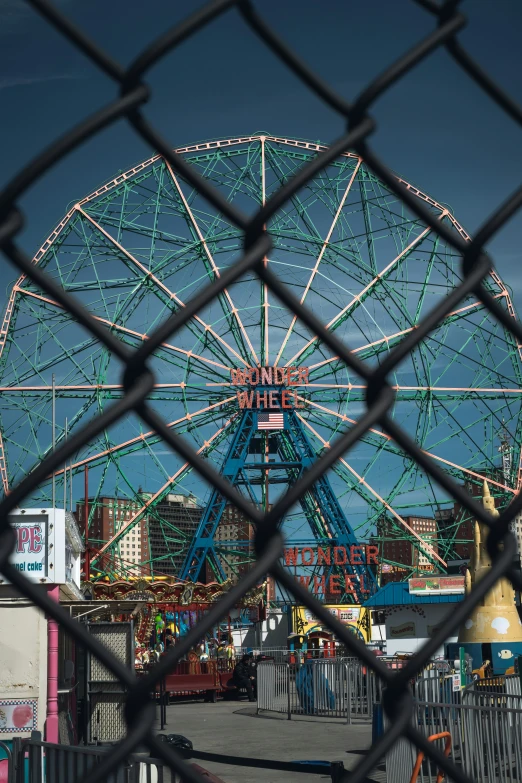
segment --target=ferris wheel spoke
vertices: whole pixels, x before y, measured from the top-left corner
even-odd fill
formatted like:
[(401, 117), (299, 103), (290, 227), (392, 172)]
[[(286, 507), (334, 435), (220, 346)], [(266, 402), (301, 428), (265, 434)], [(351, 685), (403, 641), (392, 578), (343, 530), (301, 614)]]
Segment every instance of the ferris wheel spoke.
[[(305, 300), (316, 275), (337, 223), (360, 167), (362, 162), (362, 158), (359, 158), (345, 190), (342, 196), (332, 222), (325, 238), (322, 244), (314, 266), (312, 270), (299, 303), (303, 304)], [(274, 362), (274, 367), (278, 364), (281, 358), (283, 352), (292, 333), (298, 317), (294, 315), (290, 325), (284, 337), (276, 358)]]
[[(269, 364), (269, 290), (267, 284), (263, 281), (261, 285), (261, 354), (262, 352), (261, 363), (263, 367)], [(265, 136), (260, 136), (261, 150), (261, 204), (263, 208), (266, 203), (266, 183)], [(268, 259), (265, 255), (263, 259), (263, 263), (266, 268), (268, 263)], [(264, 228), (266, 231), (266, 223)]]
[[(56, 392), (62, 391), (67, 392), (79, 392), (77, 396), (82, 397), (81, 392), (106, 391), (119, 391), (123, 392), (125, 388), (123, 384), (112, 384), (99, 383), (95, 384), (56, 384), (54, 388)], [(45, 384), (41, 385), (18, 385), (0, 386), (0, 393), (24, 393), (28, 392), (41, 393), (47, 393), (53, 389), (52, 384)], [(209, 398), (205, 390), (200, 384), (181, 382), (179, 383), (158, 383), (154, 384), (153, 390), (157, 391), (161, 390), (180, 389), (191, 389), (195, 392), (201, 392), (201, 397)], [(164, 398), (167, 400), (174, 399), (170, 396)]]
[[(362, 485), (381, 503), (408, 532), (412, 536), (417, 539), (422, 550), (427, 553), (433, 558), (437, 559), (446, 568), (446, 563), (431, 546), (426, 543), (421, 537), (393, 508), (366, 480), (366, 479), (357, 472), (343, 457), (338, 460), (357, 480)], [(322, 438), (322, 437), (304, 418), (301, 414), (297, 414), (299, 418), (302, 422), (322, 444), (324, 448), (330, 449), (330, 444)]]
[[(61, 330), (55, 326), (54, 330), (49, 324), (48, 319), (43, 318), (41, 314), (34, 309), (30, 300), (27, 303), (27, 310), (25, 314), (30, 316), (35, 319), (36, 324), (34, 328), (41, 330), (46, 334), (50, 342), (54, 343), (59, 350), (62, 357), (66, 358), (76, 370), (79, 375), (83, 377), (86, 382), (90, 380), (87, 373), (82, 365), (77, 360), (75, 356), (92, 347), (99, 347), (97, 339), (93, 336), (89, 334), (88, 338), (73, 348), (67, 348), (63, 343), (59, 336), (60, 331), (68, 324), (64, 319), (60, 325)], [(38, 366), (33, 359), (24, 349), (20, 340), (16, 341), (16, 348), (20, 355), (25, 361), (26, 366), (31, 369), (24, 374), (27, 375), (37, 376), (44, 380), (42, 373), (50, 366), (54, 364), (53, 358), (48, 359), (45, 365)], [(12, 368), (15, 369), (15, 362), (12, 360)], [(39, 333), (39, 341), (44, 341)]]
[[(390, 335), (386, 335), (379, 339), (365, 344), (351, 350), (352, 353), (358, 354), (379, 346), (383, 346), (385, 350), (397, 340), (415, 330), (418, 326), (413, 326)], [(448, 313), (439, 325), (441, 327), (468, 315), (472, 311), (484, 308), (483, 302), (475, 302)], [(310, 372), (318, 369), (332, 363), (341, 361), (339, 356), (333, 356), (309, 366)], [(506, 292), (502, 292), (494, 295), (494, 299), (506, 298)], [(427, 340), (432, 339), (431, 335), (428, 335)]]
[[(207, 358), (192, 351), (183, 349), (170, 343), (162, 343), (161, 347), (165, 349), (210, 366), (223, 370), (228, 374), (230, 371), (231, 367)], [(134, 330), (93, 315), (94, 319), (104, 324), (109, 328), (135, 338), (140, 341), (144, 341), (149, 339), (149, 335)], [(60, 310), (64, 308), (57, 302), (49, 298), (26, 289), (20, 289), (20, 294), (37, 299), (47, 304)]]
[(84, 246), (86, 249), (91, 263), (91, 267), (97, 283), (97, 290), (101, 298), (102, 306), (102, 310), (104, 310), (108, 318), (109, 316), (109, 309), (105, 295), (104, 287), (100, 279), (98, 272), (98, 266), (93, 255), (92, 245), (88, 238), (84, 221), (80, 220), (80, 224), (84, 242)]
[[(433, 459), (449, 466), (464, 474), (472, 476), (482, 481), (487, 479), (489, 483), (496, 486), (505, 491), (515, 495), (517, 491), (516, 490), (489, 477), (476, 472), (436, 455), (430, 450), (424, 450), (422, 451)], [(358, 423), (357, 420), (326, 407), (307, 398), (297, 395), (297, 399), (301, 402), (315, 409), (320, 410), (333, 417), (354, 425)], [(391, 437), (385, 433), (374, 428), (369, 428), (368, 431), (379, 438), (390, 442), (395, 443)], [(398, 453), (403, 454), (402, 450)]]
[[(19, 470), (24, 475), (51, 453), (52, 448), (49, 444), (44, 450), (39, 446), (38, 431), (41, 425), (48, 427), (51, 423), (48, 413), (43, 406), (37, 406), (32, 399), (27, 401), (23, 395), (22, 398), (11, 398), (16, 401), (10, 413), (14, 415), (15, 410), (20, 413), (19, 417), (11, 422), (9, 427), (2, 426), (4, 436), (11, 447), (11, 477), (17, 476)], [(95, 398), (91, 395), (69, 418), (68, 424), (71, 428), (79, 424), (84, 416), (95, 403)], [(30, 431), (24, 442), (18, 433), (23, 431), (23, 422), (29, 418), (31, 424)], [(58, 427), (59, 431), (56, 442), (58, 446), (65, 437), (64, 430)], [(25, 459), (29, 457), (32, 461), (29, 468)]]
[[(431, 232), (431, 228), (427, 227), (405, 248), (377, 275), (363, 288), (361, 292), (354, 296), (348, 304), (332, 319), (324, 326), (333, 332), (346, 318), (350, 314), (366, 299), (377, 284), (388, 276), (392, 270), (418, 246)], [(295, 364), (304, 355), (308, 355), (310, 347), (314, 345), (317, 341), (319, 337), (315, 336), (304, 345), (287, 363), (289, 366)], [(437, 219), (442, 220), (449, 212), (444, 209)]]
[[(154, 430), (150, 430), (126, 441), (110, 446), (103, 450), (72, 464), (69, 468), (75, 471), (84, 466), (105, 458), (137, 444), (143, 443), (150, 438), (157, 437), (159, 442), (161, 439)], [(221, 407), (235, 400), (235, 397), (229, 397), (218, 402), (200, 409), (192, 413), (188, 413), (184, 416), (165, 425), (170, 428), (176, 427), (184, 422), (189, 422), (193, 419), (199, 416)], [(56, 477), (63, 473), (63, 468), (55, 472)]]
[[(399, 399), (411, 399), (407, 395), (408, 392), (420, 392), (430, 394), (439, 394), (458, 395), (465, 394), (469, 396), (477, 395), (482, 396), (488, 394), (493, 394), (497, 399), (499, 395), (507, 394), (512, 395), (522, 395), (522, 388), (485, 387), (487, 388), (477, 387), (450, 387), (428, 386), (403, 386), (395, 385), (390, 388), (395, 390)], [(401, 396), (404, 392), (404, 397)]]
[[(454, 414), (448, 407), (442, 399), (437, 401), (447, 416), (443, 417), (445, 421), (451, 421), (459, 434), (460, 438), (464, 435), (469, 442), (468, 446), (471, 450), (472, 454), (480, 453), (480, 445), (472, 435), (472, 430), (478, 425), (483, 425), (486, 416), (491, 420), (495, 419), (499, 429), (503, 426), (503, 422), (498, 417), (496, 413), (489, 409), (489, 415), (483, 412), (474, 420), (463, 426), (457, 419)], [(495, 467), (490, 457), (490, 467), (494, 470)], [(436, 448), (441, 442), (434, 444), (433, 448)], [(487, 480), (487, 475), (483, 477)]]
[[(83, 210), (80, 205), (76, 205), (76, 209), (92, 224), (92, 226), (104, 236), (106, 240), (119, 250), (129, 263), (138, 269), (143, 273), (145, 279), (149, 279), (154, 283), (158, 290), (161, 290), (168, 300), (175, 302), (181, 309), (187, 305), (173, 292), (155, 275), (143, 264), (128, 251), (115, 239), (90, 215)], [(195, 321), (203, 331), (204, 334), (210, 334), (212, 338), (221, 344), (226, 350), (243, 364), (249, 366), (247, 361), (214, 330), (211, 325), (205, 322), (199, 315), (195, 315), (191, 320)]]
[[(146, 511), (157, 503), (165, 493), (171, 490), (175, 484), (181, 480), (186, 473), (192, 470), (192, 465), (186, 461), (169, 479), (165, 484), (144, 503), (134, 516), (129, 519), (111, 539), (102, 546), (93, 559), (93, 563), (103, 556), (105, 552), (139, 522)], [(237, 414), (232, 417), (208, 439), (204, 443), (196, 452), (198, 455), (207, 451), (223, 434), (234, 421), (237, 416)]]
[[(177, 178), (173, 171), (169, 162), (165, 161), (166, 166), (193, 229), (197, 234), (201, 248), (206, 256), (213, 274), (212, 280), (220, 277), (219, 270), (211, 253), (206, 240), (196, 219), (193, 211), (190, 207)], [(226, 317), (232, 314), (232, 318), (236, 321), (244, 341), (256, 365), (260, 364), (247, 332), (243, 324), (237, 308), (234, 304), (227, 288), (224, 288), (220, 298)]]
[[(262, 137), (262, 204), (266, 203), (266, 178), (267, 160), (270, 169), (276, 176), (281, 187), (295, 172), (295, 168), (290, 171), (284, 169), (279, 158), (279, 152), (277, 147), (265, 146), (265, 140), (272, 141), (277, 144), (282, 140), (272, 137)], [(300, 216), (300, 220), (305, 222), (309, 233), (307, 240), (315, 243), (320, 248), (322, 241), (321, 234), (312, 222), (305, 205), (298, 193), (291, 196), (290, 203), (296, 213)], [(265, 364), (268, 360), (268, 315), (269, 309), (268, 296), (269, 288), (263, 283), (262, 291), (265, 329), (261, 336), (264, 341), (266, 358)], [(287, 213), (284, 205), (279, 212), (272, 219), (271, 231), (273, 235), (277, 233), (278, 221)], [(302, 267), (295, 263), (289, 264), (294, 270), (298, 268), (309, 271), (309, 267)], [(265, 258), (263, 263), (268, 264), (269, 259)], [(270, 263), (278, 263), (272, 259)]]

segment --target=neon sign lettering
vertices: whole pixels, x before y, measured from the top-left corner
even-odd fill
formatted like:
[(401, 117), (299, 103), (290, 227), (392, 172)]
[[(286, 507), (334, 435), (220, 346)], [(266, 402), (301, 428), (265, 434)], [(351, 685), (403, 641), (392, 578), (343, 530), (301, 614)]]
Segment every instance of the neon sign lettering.
[[(282, 387), (294, 387), (308, 384), (309, 374), (309, 367), (290, 367), (269, 367), (237, 369), (231, 369), (231, 384), (238, 386), (249, 386), (257, 388), (248, 391), (242, 390), (237, 392), (238, 405), (242, 409), (252, 409), (275, 410), (281, 409), (304, 408), (299, 402), (296, 389)], [(259, 386), (274, 387), (282, 388), (259, 390)]]

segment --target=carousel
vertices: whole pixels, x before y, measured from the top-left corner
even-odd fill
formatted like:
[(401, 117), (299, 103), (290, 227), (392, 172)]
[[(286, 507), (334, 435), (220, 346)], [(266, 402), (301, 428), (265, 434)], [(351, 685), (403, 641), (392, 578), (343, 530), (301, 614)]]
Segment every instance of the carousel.
[[(153, 579), (143, 577), (136, 580), (113, 582), (91, 582), (85, 584), (85, 592), (89, 592), (94, 601), (107, 608), (102, 612), (114, 622), (133, 622), (136, 674), (144, 674), (195, 627), (199, 621), (232, 586), (232, 581), (207, 584), (174, 582), (167, 578)], [(234, 618), (229, 614), (207, 634), (203, 636), (175, 666), (163, 685), (166, 693), (173, 695), (199, 693), (215, 698), (217, 692), (225, 690), (235, 663), (236, 652), (233, 643), (232, 630)], [(264, 584), (249, 591), (235, 608), (234, 616), (243, 615), (251, 623), (264, 619), (266, 588)]]

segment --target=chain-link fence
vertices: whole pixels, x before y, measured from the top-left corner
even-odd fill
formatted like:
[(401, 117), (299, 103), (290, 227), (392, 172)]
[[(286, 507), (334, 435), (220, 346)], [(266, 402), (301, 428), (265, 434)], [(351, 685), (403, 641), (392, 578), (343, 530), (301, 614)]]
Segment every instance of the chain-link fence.
[[(155, 707), (149, 696), (165, 673), (255, 585), (269, 573), (300, 603), (304, 605), (382, 680), (388, 729), (346, 779), (360, 783), (401, 736), (406, 737), (459, 783), (469, 783), (472, 779), (437, 750), (412, 723), (412, 695), (407, 684), (503, 574), (520, 590), (522, 582), (512, 567), (516, 544), (508, 523), (522, 508), (521, 493), (496, 520), (425, 453), (389, 416), (395, 393), (387, 380), (397, 366), (471, 291), (521, 345), (522, 327), (495, 300), (482, 283), (492, 266), (484, 247), (522, 204), (522, 186), (487, 219), (471, 242), (438, 219), (403, 186), (377, 156), (367, 141), (377, 124), (370, 112), (375, 100), (436, 49), (444, 47), (461, 69), (513, 120), (522, 125), (522, 110), (469, 55), (456, 38), (467, 22), (456, 0), (438, 4), (433, 0), (415, 0), (433, 19), (434, 31), (389, 66), (350, 104), (311, 70), (266, 23), (248, 0), (214, 0), (161, 36), (124, 69), (46, 0), (28, 0), (29, 4), (115, 83), (120, 93), (113, 101), (65, 134), (15, 176), (0, 195), (0, 246), (12, 263), (57, 302), (124, 364), (124, 396), (62, 445), (11, 491), (0, 506), (0, 569), (4, 577), (63, 627), (72, 638), (100, 660), (128, 690), (126, 736), (87, 776), (90, 781), (103, 781), (141, 742), (146, 744), (153, 755), (164, 760), (188, 782), (199, 783), (203, 780), (177, 753), (152, 735)], [(7, 516), (27, 495), (85, 443), (132, 410), (255, 525), (256, 564), (170, 652), (148, 676), (136, 681), (126, 667), (89, 633), (7, 561), (15, 541)], [(453, 610), (434, 637), (399, 671), (390, 671), (278, 563), (282, 552), (280, 521), (306, 490), (369, 430), (378, 424), (424, 471), (476, 518), (491, 528), (487, 545), (493, 560), (493, 570), (475, 586), (473, 592)], [(265, 515), (249, 503), (159, 417), (146, 400), (155, 383), (148, 361), (157, 349), (206, 305), (246, 272), (255, 273), (290, 311), (367, 383), (367, 409), (361, 419), (343, 434)], [(40, 269), (19, 247), (16, 239), (24, 221), (16, 202), (39, 177), (74, 148), (120, 118), (125, 118), (140, 136), (245, 236), (243, 257), (153, 332), (138, 350), (132, 351)], [(462, 257), (462, 281), (422, 322), (396, 345), (377, 368), (372, 369), (352, 353), (349, 347), (328, 330), (262, 262), (272, 245), (265, 227), (272, 216), (304, 185), (343, 152), (353, 149), (404, 204)], [(150, 99), (150, 90), (144, 79), (151, 66), (232, 7), (282, 62), (346, 122), (346, 132), (295, 174), (250, 219), (240, 212), (194, 170), (147, 121), (140, 108)]]

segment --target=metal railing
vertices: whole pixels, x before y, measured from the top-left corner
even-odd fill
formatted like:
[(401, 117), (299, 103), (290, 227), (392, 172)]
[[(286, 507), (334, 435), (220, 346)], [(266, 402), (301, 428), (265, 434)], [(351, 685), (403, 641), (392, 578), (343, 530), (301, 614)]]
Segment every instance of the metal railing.
[(514, 695), (521, 695), (522, 693), (520, 674), (514, 675), (509, 675), (505, 677), (505, 683), (506, 693)]
[(454, 682), (454, 675), (448, 671), (441, 671), (436, 669), (432, 669), (423, 672), (418, 676), (412, 684), (412, 692), (416, 700), (420, 702), (446, 703), (450, 704), (461, 703), (461, 693), (466, 692), (461, 690), (460, 675), (457, 673), (457, 686)]
[(374, 705), (380, 701), (381, 695), (380, 682), (373, 672), (356, 660), (330, 659), (316, 660), (310, 659), (301, 664), (266, 662), (260, 663), (257, 668), (257, 710), (275, 712), (288, 715), (288, 720), (297, 715), (314, 716), (318, 718), (342, 718), (349, 724), (355, 719), (368, 719), (372, 717)]
[[(372, 719), (375, 704), (381, 702), (382, 690), (381, 683), (372, 670), (354, 658), (331, 658), (327, 659), (305, 659), (295, 663), (271, 661), (262, 662), (257, 666), (258, 711), (268, 711), (287, 714), (289, 719), (294, 715), (343, 718), (349, 723), (356, 719)], [(461, 703), (460, 686), (456, 690), (449, 663), (442, 665), (438, 660), (412, 679), (411, 688), (416, 699), (425, 702), (436, 702)], [(403, 661), (391, 658), (385, 663), (392, 668)]]
[(235, 647), (236, 658), (239, 658), (246, 653), (252, 653), (256, 656), (260, 655), (268, 657), (278, 662), (286, 662), (289, 658), (289, 652), (288, 647), (279, 646), (275, 647), (253, 646), (252, 645), (247, 647)]
[[(106, 746), (93, 748), (57, 745), (36, 740), (23, 741), (17, 738), (13, 743), (13, 750), (10, 760), (9, 783), (42, 783), (46, 781), (54, 783), (70, 783), (95, 774), (95, 770), (102, 760), (111, 752), (111, 748)], [(175, 779), (163, 760), (151, 758), (144, 754), (132, 754), (127, 758), (122, 760), (118, 766), (107, 779), (107, 783), (169, 783)]]
[[(451, 703), (415, 701), (412, 717), (412, 725), (427, 738), (435, 734), (448, 732), (451, 737), (450, 758), (477, 783), (519, 783), (522, 779), (522, 697), (488, 693), (480, 693), (469, 690), (462, 692), (462, 702), (456, 698)], [(387, 783), (402, 783), (410, 779), (408, 772), (413, 770), (417, 756), (417, 749), (410, 743), (401, 738), (386, 756)], [(438, 765), (429, 759), (425, 759), (419, 772), (418, 783), (435, 783), (439, 770)]]
[[(254, 654), (254, 658), (260, 657), (269, 658), (280, 663), (302, 661), (310, 659), (316, 659), (320, 660), (333, 658), (331, 652), (323, 648), (300, 650), (291, 650), (286, 646), (269, 647), (253, 646), (247, 647), (236, 647), (235, 652), (236, 658), (240, 658), (243, 654), (248, 653)], [(354, 656), (347, 656), (343, 647), (337, 647), (334, 654), (335, 659), (346, 659)]]
[[(117, 86), (114, 99), (72, 129), (66, 129), (54, 143), (25, 165), (0, 193), (0, 248), (17, 269), (70, 314), (107, 351), (122, 362), (124, 394), (49, 455), (6, 496), (0, 506), (0, 573), (26, 598), (59, 623), (68, 635), (100, 660), (129, 691), (126, 704), (127, 736), (89, 772), (89, 783), (105, 780), (141, 742), (155, 755), (163, 759), (189, 783), (201, 783), (202, 779), (177, 753), (154, 736), (155, 707), (150, 697), (156, 683), (268, 573), (299, 603), (307, 607), (381, 682), (388, 729), (350, 774), (351, 783), (360, 783), (401, 737), (407, 737), (457, 783), (472, 783), (474, 773), (447, 760), (411, 717), (416, 714), (409, 683), (469, 615), (501, 576), (508, 576), (515, 587), (522, 590), (522, 579), (513, 567), (516, 545), (508, 525), (522, 509), (521, 492), (497, 520), (413, 441), (390, 414), (394, 404), (393, 371), (471, 292), (513, 338), (513, 346), (522, 344), (522, 326), (483, 285), (493, 265), (484, 248), (522, 205), (522, 187), (511, 193), (485, 221), (472, 241), (435, 216), (380, 160), (368, 141), (377, 124), (370, 112), (379, 98), (436, 50), (443, 48), (460, 68), (512, 121), (522, 126), (522, 109), (465, 50), (458, 37), (467, 23), (457, 0), (416, 0), (433, 21), (433, 29), (371, 81), (353, 102), (347, 101), (302, 61), (268, 24), (249, 0), (213, 0), (160, 36), (125, 69), (47, 0), (26, 1)], [(42, 590), (8, 562), (16, 540), (7, 515), (31, 495), (35, 488), (87, 443), (132, 412), (254, 524), (257, 561), (148, 676), (136, 680), (120, 661)], [(493, 568), (451, 612), (430, 640), (397, 672), (387, 667), (280, 564), (283, 543), (279, 528), (286, 513), (339, 458), (376, 425), (421, 467), (425, 474), (473, 516), (490, 529), (487, 543)], [(155, 384), (150, 360), (159, 347), (229, 286), (246, 274), (255, 274), (299, 321), (366, 384), (366, 410), (265, 515), (249, 502), (164, 422), (147, 400)], [(24, 253), (19, 236), (25, 221), (18, 204), (33, 183), (75, 148), (121, 118), (205, 199), (243, 233), (245, 252), (183, 307), (155, 329), (137, 350), (132, 350)], [(460, 281), (418, 325), (389, 349), (379, 365), (367, 364), (319, 320), (264, 262), (273, 244), (266, 228), (273, 216), (313, 177), (346, 150), (354, 150), (413, 214), (463, 258)], [(152, 126), (141, 109), (152, 96), (144, 77), (152, 66), (233, 7), (253, 33), (316, 95), (338, 114), (345, 131), (272, 193), (252, 217), (242, 213), (195, 170)], [(476, 708), (454, 706), (448, 709), (459, 712)], [(33, 108), (29, 103), (24, 109), (29, 117)], [(381, 24), (376, 17), (374, 38)]]
[(465, 691), (473, 691), (479, 693), (492, 693), (517, 695), (521, 695), (521, 683), (519, 674), (506, 675), (481, 679), (473, 679)]

